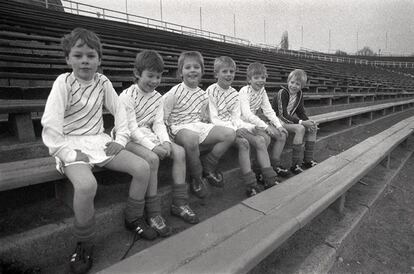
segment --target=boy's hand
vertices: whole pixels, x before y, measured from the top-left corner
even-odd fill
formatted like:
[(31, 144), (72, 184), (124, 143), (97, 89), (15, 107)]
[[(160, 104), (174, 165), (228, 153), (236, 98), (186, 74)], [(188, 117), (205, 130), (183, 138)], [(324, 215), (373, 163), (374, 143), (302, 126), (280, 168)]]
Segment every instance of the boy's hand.
[(166, 157), (167, 157), (168, 152), (166, 151), (162, 145), (158, 145), (151, 150), (162, 160)]
[(76, 156), (75, 162), (76, 161), (81, 161), (89, 163), (87, 162), (89, 162), (89, 158), (87, 154), (83, 153), (81, 150), (75, 149), (77, 155)]
[(167, 142), (163, 142), (162, 147), (166, 150), (167, 154), (167, 157), (170, 157), (171, 156), (171, 152), (172, 148), (171, 147), (171, 143)]
[(107, 156), (117, 155), (124, 147), (121, 145), (115, 142), (109, 142), (107, 143), (106, 144), (106, 149), (104, 150)]
[(288, 135), (288, 131), (282, 126), (283, 127), (279, 127), (277, 128), (282, 135), (283, 133), (287, 136)]
[(315, 121), (311, 120), (305, 120), (307, 121), (302, 121), (302, 125), (306, 127), (308, 130), (312, 131), (316, 131), (318, 129), (318, 125)]

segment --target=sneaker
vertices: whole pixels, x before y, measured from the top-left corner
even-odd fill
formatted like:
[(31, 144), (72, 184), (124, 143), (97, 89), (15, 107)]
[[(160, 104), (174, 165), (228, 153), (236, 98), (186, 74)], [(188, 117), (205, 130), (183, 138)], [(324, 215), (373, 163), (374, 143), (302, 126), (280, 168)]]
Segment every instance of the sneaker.
[(308, 169), (313, 167), (317, 165), (318, 163), (315, 161), (312, 160), (308, 162), (305, 162), (301, 165), (302, 169)]
[(246, 193), (247, 197), (251, 197), (261, 192), (263, 190), (258, 186), (260, 185), (255, 184), (247, 186), (246, 191)]
[(194, 195), (201, 199), (202, 199), (208, 196), (209, 192), (208, 188), (207, 183), (204, 178), (200, 177), (201, 178), (193, 178), (190, 183), (190, 188)]
[(287, 177), (289, 174), (289, 170), (281, 166), (278, 166), (274, 169), (278, 176), (283, 177)]
[(293, 166), (290, 168), (290, 169), (292, 173), (296, 175), (302, 173), (304, 171), (301, 167), (301, 166), (297, 164)]
[(89, 271), (92, 266), (93, 260), (92, 261), (92, 256), (93, 246), (86, 247), (85, 243), (81, 242), (78, 242), (76, 248), (74, 252), (71, 256), (70, 263), (70, 267), (71, 273), (79, 274), (86, 273)]
[(263, 185), (264, 185), (264, 180), (263, 176), (261, 172), (257, 172), (255, 173), (256, 175), (256, 180), (258, 184)]
[(133, 231), (139, 236), (147, 240), (154, 240), (157, 236), (157, 232), (147, 224), (143, 217), (139, 217), (141, 218), (138, 218), (132, 222), (127, 222), (129, 221), (125, 220), (125, 227), (129, 230)]
[(199, 218), (198, 217), (188, 204), (180, 206), (177, 206), (173, 204), (171, 206), (171, 214), (181, 218), (182, 219), (186, 222), (190, 223), (191, 224), (195, 224), (199, 222)]
[(172, 228), (166, 224), (165, 220), (164, 219), (161, 215), (157, 215), (148, 219), (148, 222), (151, 228), (152, 228), (162, 237), (167, 237), (171, 235), (172, 233)]
[(212, 172), (204, 173), (204, 177), (209, 183), (211, 185), (215, 187), (223, 188), (224, 186), (224, 182), (222, 173), (218, 171), (214, 171), (216, 172)]

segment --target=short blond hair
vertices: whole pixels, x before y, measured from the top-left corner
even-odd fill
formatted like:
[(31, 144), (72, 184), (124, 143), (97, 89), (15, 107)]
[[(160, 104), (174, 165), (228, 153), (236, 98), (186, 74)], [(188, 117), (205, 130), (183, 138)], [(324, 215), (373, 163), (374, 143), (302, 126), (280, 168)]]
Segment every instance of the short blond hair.
[(229, 67), (234, 68), (235, 71), (236, 69), (236, 64), (234, 60), (230, 57), (226, 56), (222, 56), (215, 58), (214, 63), (214, 71), (215, 73), (219, 72), (219, 70), (223, 67)]
[(262, 75), (262, 74), (266, 76), (265, 77), (269, 76), (267, 74), (267, 70), (265, 66), (261, 63), (257, 62), (256, 62), (249, 64), (249, 66), (247, 68), (247, 79), (249, 80), (255, 75)]
[(307, 75), (305, 71), (301, 69), (294, 69), (289, 75), (287, 79), (288, 84), (292, 78), (297, 79), (301, 84), (301, 88), (303, 88), (306, 86), (307, 82)]

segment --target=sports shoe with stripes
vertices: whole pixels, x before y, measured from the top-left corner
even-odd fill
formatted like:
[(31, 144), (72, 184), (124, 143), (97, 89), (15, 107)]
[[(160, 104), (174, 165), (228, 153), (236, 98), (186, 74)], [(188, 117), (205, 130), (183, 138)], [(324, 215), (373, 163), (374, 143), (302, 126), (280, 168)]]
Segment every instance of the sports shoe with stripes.
[(176, 216), (191, 224), (195, 224), (199, 222), (199, 219), (195, 212), (192, 210), (188, 204), (180, 206), (177, 206), (173, 204), (171, 206), (171, 214)]
[(148, 217), (148, 222), (151, 228), (152, 228), (162, 237), (167, 237), (171, 235), (172, 233), (172, 228), (166, 224), (166, 222), (162, 216), (160, 215), (156, 215), (156, 216), (149, 218)]
[(80, 274), (87, 273), (90, 269), (92, 266), (93, 261), (92, 258), (93, 249), (93, 245), (91, 245), (87, 246), (84, 242), (78, 242), (75, 250), (70, 259), (70, 269), (71, 273)]
[(154, 240), (157, 236), (157, 232), (151, 227), (147, 224), (143, 217), (141, 217), (136, 219), (132, 222), (127, 222), (129, 221), (125, 220), (125, 227), (129, 230), (133, 231), (140, 237), (147, 240)]

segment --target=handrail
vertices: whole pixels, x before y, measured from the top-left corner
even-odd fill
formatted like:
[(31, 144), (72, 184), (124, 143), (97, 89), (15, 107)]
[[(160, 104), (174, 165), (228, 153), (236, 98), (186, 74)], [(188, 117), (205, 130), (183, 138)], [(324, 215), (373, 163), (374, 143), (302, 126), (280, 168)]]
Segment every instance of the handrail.
[[(331, 55), (304, 49), (298, 51), (282, 49), (280, 47), (261, 43), (257, 44), (252, 44), (249, 40), (226, 35), (218, 33), (177, 24), (128, 13), (81, 3), (70, 0), (61, 0), (64, 9), (72, 13), (116, 21), (124, 22), (161, 30), (193, 36), (200, 37), (216, 41), (240, 45), (258, 49), (264, 51), (264, 50), (278, 54), (284, 54), (301, 58), (308, 58), (331, 62), (357, 64), (375, 66), (382, 66), (404, 68), (414, 68), (414, 62), (379, 61), (370, 61), (365, 59), (353, 58), (348, 57)], [(60, 7), (60, 5), (52, 3), (47, 0), (31, 0), (33, 1), (44, 4), (46, 8), (53, 7)]]

